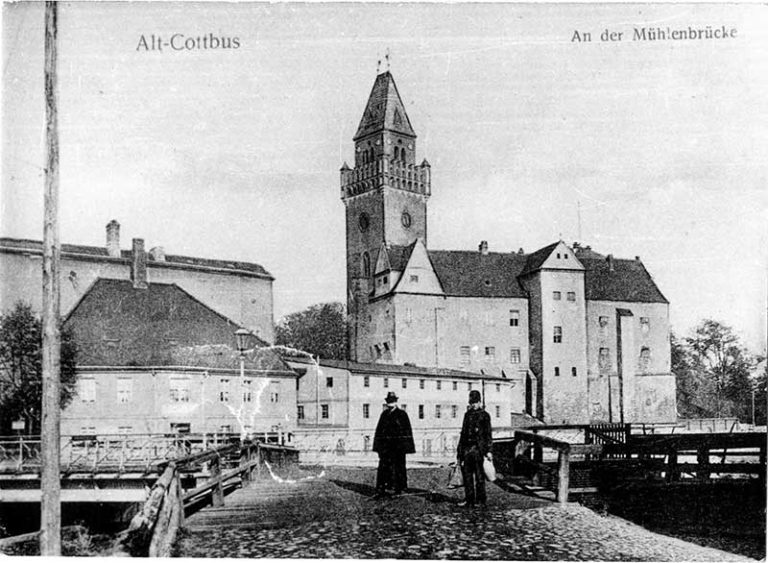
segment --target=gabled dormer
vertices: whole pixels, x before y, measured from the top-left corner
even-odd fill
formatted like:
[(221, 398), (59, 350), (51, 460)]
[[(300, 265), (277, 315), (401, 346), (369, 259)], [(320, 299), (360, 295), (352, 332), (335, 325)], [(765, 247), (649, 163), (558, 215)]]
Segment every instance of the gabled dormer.
[(584, 267), (575, 254), (576, 253), (561, 240), (541, 249), (529, 255), (524, 269), (520, 276), (528, 275), (540, 270), (571, 270), (584, 271)]
[(393, 285), (395, 293), (413, 293), (439, 295), (444, 295), (443, 288), (431, 262), (426, 247), (420, 238), (414, 244), (408, 260), (396, 286)]

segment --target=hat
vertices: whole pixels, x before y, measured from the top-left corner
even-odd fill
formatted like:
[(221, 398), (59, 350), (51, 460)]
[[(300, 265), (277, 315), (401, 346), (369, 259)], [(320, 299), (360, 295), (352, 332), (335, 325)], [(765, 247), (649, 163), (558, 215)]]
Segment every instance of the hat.
[(398, 398), (394, 392), (390, 391), (387, 395), (385, 401), (387, 404), (394, 403), (398, 401)]
[(469, 403), (478, 403), (482, 402), (481, 394), (480, 391), (476, 390), (472, 390), (469, 394)]

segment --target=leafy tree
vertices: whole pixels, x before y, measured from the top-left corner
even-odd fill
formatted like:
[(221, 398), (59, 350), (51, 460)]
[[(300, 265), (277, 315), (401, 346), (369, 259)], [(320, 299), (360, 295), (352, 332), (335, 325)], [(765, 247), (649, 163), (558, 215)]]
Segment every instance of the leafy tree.
[(671, 351), (671, 369), (676, 378), (677, 392), (677, 408), (678, 416), (682, 418), (702, 418), (712, 417), (716, 414), (707, 407), (706, 400), (711, 393), (708, 383), (704, 375), (697, 370), (690, 350), (685, 341), (680, 339), (676, 334), (670, 333)]
[(754, 362), (748, 351), (743, 347), (733, 329), (717, 321), (709, 319), (701, 322), (694, 330), (693, 335), (685, 339), (692, 367), (696, 373), (693, 379), (696, 387), (693, 391), (701, 405), (718, 417), (735, 416), (745, 422), (751, 420), (751, 386), (750, 375)]
[[(29, 305), (18, 302), (10, 312), (0, 316), (0, 433), (6, 434), (10, 433), (12, 420), (25, 419), (27, 423), (27, 431), (36, 435), (40, 430), (42, 395), (42, 321), (34, 315)], [(61, 335), (61, 366), (60, 370), (61, 390), (60, 398), (62, 409), (67, 405), (75, 393), (76, 375), (76, 347), (69, 332), (63, 331)]]
[(292, 347), (326, 359), (335, 359), (340, 360), (347, 359), (347, 345), (346, 341), (347, 327), (344, 306), (339, 302), (312, 305), (303, 311), (291, 314), (281, 319), (276, 328), (276, 344)]

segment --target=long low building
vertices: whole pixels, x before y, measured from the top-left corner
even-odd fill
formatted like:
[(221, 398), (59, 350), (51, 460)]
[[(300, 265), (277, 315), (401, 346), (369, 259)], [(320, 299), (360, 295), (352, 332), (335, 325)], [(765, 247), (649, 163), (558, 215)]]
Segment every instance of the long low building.
[(518, 381), (498, 375), (487, 375), (456, 370), (330, 360), (316, 361), (304, 358), (285, 358), (286, 363), (298, 373), (296, 444), (302, 451), (365, 455), (371, 451), (376, 426), (388, 392), (393, 392), (399, 397), (399, 406), (407, 412), (413, 428), (417, 454), (428, 457), (455, 453), (464, 413), (467, 409), (469, 390), (479, 390), (497, 436), (508, 433), (511, 427), (532, 424), (535, 420), (511, 409), (513, 395), (517, 394)]

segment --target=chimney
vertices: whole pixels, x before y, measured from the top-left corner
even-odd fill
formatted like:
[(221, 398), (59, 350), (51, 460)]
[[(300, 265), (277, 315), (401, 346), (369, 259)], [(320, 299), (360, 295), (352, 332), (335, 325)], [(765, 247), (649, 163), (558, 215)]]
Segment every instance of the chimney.
[(151, 259), (157, 262), (165, 262), (165, 252), (163, 247), (160, 246), (150, 249), (149, 254)]
[(636, 261), (640, 262), (641, 260), (640, 261), (640, 256), (637, 256), (636, 254), (635, 259)]
[(520, 247), (517, 252), (518, 255), (524, 255), (525, 253), (523, 248), (521, 247)]
[(612, 254), (610, 254), (607, 256), (607, 260), (609, 267), (609, 271), (613, 272), (614, 270), (614, 259)]
[(144, 249), (144, 240), (142, 239), (134, 238), (132, 242), (132, 254), (131, 275), (131, 279), (133, 283), (133, 287), (137, 289), (147, 289), (147, 260), (146, 253)]
[(487, 255), (488, 253), (488, 242), (484, 240), (480, 242), (478, 249), (482, 256), (483, 255)]
[(113, 219), (106, 225), (106, 247), (108, 256), (118, 258), (121, 256), (120, 245), (120, 225), (117, 221)]

